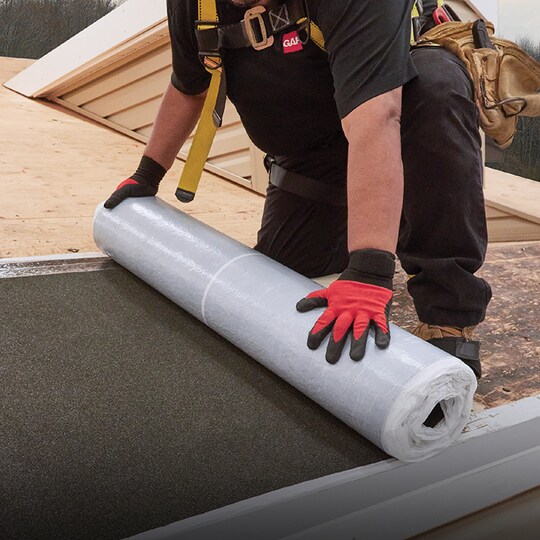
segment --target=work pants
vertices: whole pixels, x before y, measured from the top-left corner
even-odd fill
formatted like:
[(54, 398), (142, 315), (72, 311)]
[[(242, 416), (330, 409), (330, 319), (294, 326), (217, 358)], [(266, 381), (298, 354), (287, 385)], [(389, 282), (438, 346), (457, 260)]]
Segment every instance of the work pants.
[[(402, 153), (405, 179), (403, 207), (397, 253), (403, 268), (411, 276), (407, 284), (420, 320), (424, 323), (462, 327), (475, 325), (483, 320), (491, 292), (488, 283), (474, 275), (483, 263), (487, 245), (486, 221), (482, 186), (483, 168), (477, 109), (472, 99), (473, 88), (465, 67), (454, 55), (441, 48), (425, 48), (411, 51), (419, 76), (403, 86), (402, 131)], [(304, 275), (314, 277), (343, 271), (348, 264), (347, 231), (347, 208), (310, 200), (270, 184), (256, 249)]]

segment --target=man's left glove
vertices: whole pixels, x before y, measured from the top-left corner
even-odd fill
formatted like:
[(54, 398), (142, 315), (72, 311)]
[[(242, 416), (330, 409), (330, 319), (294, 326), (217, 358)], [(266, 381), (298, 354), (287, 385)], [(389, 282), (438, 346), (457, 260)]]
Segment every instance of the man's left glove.
[(104, 204), (104, 208), (113, 209), (124, 200), (131, 197), (141, 197), (154, 196), (157, 194), (160, 182), (166, 174), (166, 169), (154, 160), (147, 156), (143, 156), (135, 173), (130, 177), (119, 184), (114, 192)]
[(336, 363), (340, 358), (348, 333), (352, 328), (353, 338), (350, 353), (352, 360), (359, 361), (364, 357), (369, 329), (373, 327), (375, 334), (375, 343), (380, 348), (387, 348), (390, 342), (389, 316), (393, 294), (392, 290), (395, 267), (395, 256), (390, 252), (374, 249), (363, 249), (351, 252), (349, 265), (339, 278), (326, 289), (316, 291), (299, 301), (296, 307), (299, 312), (306, 312), (319, 307), (327, 308), (310, 331), (307, 344), (310, 349), (317, 349), (328, 334), (333, 330), (326, 352), (326, 360), (330, 363)]

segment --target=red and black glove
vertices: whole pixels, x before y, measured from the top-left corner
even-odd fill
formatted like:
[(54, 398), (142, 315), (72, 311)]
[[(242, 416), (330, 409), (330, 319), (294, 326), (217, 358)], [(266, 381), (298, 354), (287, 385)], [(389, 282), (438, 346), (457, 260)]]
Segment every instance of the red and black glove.
[(369, 329), (373, 328), (375, 332), (375, 342), (378, 347), (383, 349), (389, 346), (390, 340), (389, 317), (393, 293), (392, 289), (395, 266), (395, 256), (390, 252), (374, 249), (364, 249), (351, 252), (349, 265), (339, 278), (326, 289), (316, 291), (299, 301), (296, 307), (299, 312), (306, 312), (316, 308), (327, 307), (308, 335), (307, 346), (312, 350), (317, 349), (328, 334), (332, 332), (326, 354), (326, 360), (333, 364), (339, 360), (348, 334), (352, 329), (353, 336), (350, 357), (357, 362), (364, 357)]
[(156, 196), (160, 182), (166, 173), (166, 169), (154, 160), (147, 156), (143, 156), (136, 172), (130, 177), (117, 186), (116, 190), (104, 204), (104, 208), (113, 209), (125, 199), (131, 197), (139, 197)]

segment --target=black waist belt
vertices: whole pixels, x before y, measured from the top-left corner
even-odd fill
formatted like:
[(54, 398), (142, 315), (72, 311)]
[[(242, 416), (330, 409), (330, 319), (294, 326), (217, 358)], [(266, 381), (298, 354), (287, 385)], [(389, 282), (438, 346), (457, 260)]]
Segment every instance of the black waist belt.
[(266, 159), (265, 164), (269, 173), (269, 179), (271, 184), (290, 193), (315, 201), (336, 206), (347, 206), (347, 195), (345, 186), (338, 186), (327, 184), (299, 174), (286, 170), (271, 160)]

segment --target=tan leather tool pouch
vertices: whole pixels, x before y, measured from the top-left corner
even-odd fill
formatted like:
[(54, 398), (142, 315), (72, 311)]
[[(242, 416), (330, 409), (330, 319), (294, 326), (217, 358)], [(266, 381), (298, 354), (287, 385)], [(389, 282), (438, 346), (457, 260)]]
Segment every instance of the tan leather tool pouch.
[(427, 31), (418, 41), (416, 46), (441, 46), (448, 49), (464, 62), (473, 81), (475, 92), (475, 100), (479, 109), (481, 126), (488, 136), (492, 137), (502, 149), (508, 147), (512, 142), (517, 128), (518, 116), (536, 117), (540, 116), (540, 64), (511, 41), (493, 37), (494, 27), (492, 23), (486, 23), (488, 34), (495, 48), (475, 48), (473, 29), (474, 22), (465, 23), (459, 22), (447, 22)]

